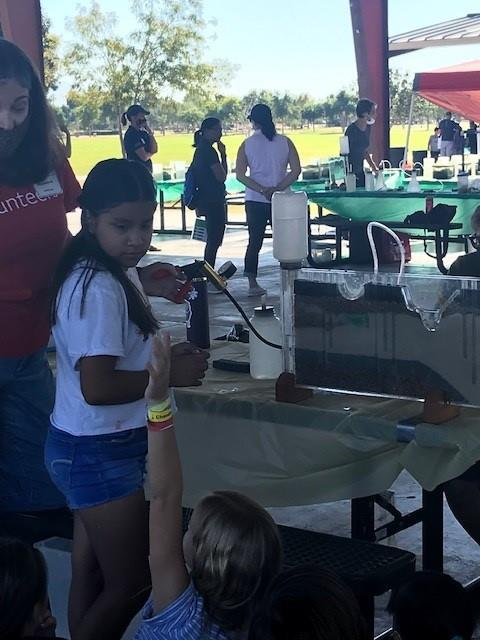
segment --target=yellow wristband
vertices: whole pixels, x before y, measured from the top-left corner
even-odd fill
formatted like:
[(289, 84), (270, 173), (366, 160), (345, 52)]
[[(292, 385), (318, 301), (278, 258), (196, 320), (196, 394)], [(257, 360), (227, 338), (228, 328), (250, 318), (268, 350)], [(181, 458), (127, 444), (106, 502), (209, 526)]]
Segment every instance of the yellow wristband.
[(157, 411), (149, 409), (148, 414), (149, 418), (154, 421), (160, 421), (164, 419), (170, 415), (172, 415), (172, 413), (171, 409), (169, 409), (162, 411)]
[(166, 409), (162, 410), (158, 410), (151, 408), (148, 409), (148, 419), (152, 422), (161, 422), (172, 416), (171, 406)]
[(164, 401), (158, 402), (153, 402), (148, 404), (148, 408), (153, 410), (162, 411), (166, 409), (171, 407), (171, 404), (170, 397), (167, 397)]

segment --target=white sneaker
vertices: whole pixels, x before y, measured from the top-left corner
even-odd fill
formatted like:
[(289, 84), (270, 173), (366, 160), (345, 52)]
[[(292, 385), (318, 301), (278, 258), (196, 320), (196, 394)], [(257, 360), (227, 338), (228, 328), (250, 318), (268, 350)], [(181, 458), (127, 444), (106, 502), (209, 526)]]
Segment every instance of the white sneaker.
[(265, 295), (268, 291), (262, 287), (258, 285), (255, 285), (257, 286), (250, 287), (248, 291), (248, 297), (255, 297)]

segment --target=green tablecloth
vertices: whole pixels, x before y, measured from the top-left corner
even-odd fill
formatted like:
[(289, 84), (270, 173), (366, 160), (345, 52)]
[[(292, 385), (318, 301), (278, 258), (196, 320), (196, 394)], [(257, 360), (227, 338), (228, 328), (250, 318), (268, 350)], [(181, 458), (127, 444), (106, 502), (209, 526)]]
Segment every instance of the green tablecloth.
[[(157, 189), (163, 191), (164, 202), (175, 202), (179, 200), (183, 192), (184, 184), (184, 180), (170, 180), (166, 181), (157, 181)], [(304, 180), (306, 181), (298, 181), (292, 185), (292, 189), (296, 191), (300, 191), (304, 190), (308, 193), (316, 193), (324, 189), (324, 181)], [(226, 188), (227, 194), (238, 194), (243, 193), (245, 188), (243, 184), (238, 181), (234, 175), (228, 175), (226, 182)]]
[(396, 222), (404, 220), (406, 216), (418, 210), (425, 210), (425, 201), (426, 197), (432, 197), (434, 204), (443, 203), (457, 206), (457, 212), (452, 222), (460, 223), (464, 226), (458, 231), (459, 235), (471, 233), (470, 219), (476, 207), (480, 205), (480, 193), (472, 193), (460, 194), (452, 191), (412, 193), (392, 191), (382, 191), (376, 192), (357, 190), (356, 192), (348, 193), (341, 191), (330, 191), (318, 192), (309, 194), (309, 200), (332, 212), (344, 217), (362, 221)]

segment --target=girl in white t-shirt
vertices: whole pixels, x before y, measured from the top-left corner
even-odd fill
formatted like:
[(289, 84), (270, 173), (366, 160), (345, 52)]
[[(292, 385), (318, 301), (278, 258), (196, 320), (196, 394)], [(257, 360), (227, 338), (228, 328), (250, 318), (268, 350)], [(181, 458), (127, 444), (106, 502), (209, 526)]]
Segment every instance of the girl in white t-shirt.
[(148, 562), (148, 514), (143, 489), (147, 445), (145, 391), (149, 380), (147, 367), (151, 354), (151, 339), (158, 326), (143, 292), (135, 267), (150, 246), (156, 199), (155, 187), (150, 173), (139, 163), (111, 159), (99, 163), (88, 175), (79, 202), (82, 207), (82, 229), (71, 241), (57, 269), (52, 320), (57, 353), (56, 399), (46, 446), (46, 464), (52, 479), (74, 513), (74, 534), (69, 615), (70, 632), (73, 639), (119, 638), (147, 597), (150, 580)]

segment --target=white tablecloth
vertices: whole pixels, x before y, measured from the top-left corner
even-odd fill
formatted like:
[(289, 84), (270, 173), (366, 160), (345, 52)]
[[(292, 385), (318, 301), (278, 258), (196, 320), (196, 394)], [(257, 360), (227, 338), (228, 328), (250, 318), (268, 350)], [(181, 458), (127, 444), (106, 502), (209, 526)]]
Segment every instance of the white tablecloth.
[[(192, 506), (206, 493), (213, 490), (236, 490), (248, 494), (266, 506), (305, 505), (371, 495), (388, 489), (402, 470), (406, 469), (428, 491), (462, 473), (480, 458), (480, 410), (463, 409), (459, 418), (440, 426), (422, 424), (417, 427), (415, 440), (407, 444), (397, 442), (397, 421), (420, 413), (421, 403), (363, 397), (317, 393), (314, 398), (299, 405), (277, 403), (274, 399), (274, 381), (252, 380), (248, 374), (231, 373), (210, 369), (203, 387), (176, 390), (175, 395), (179, 411), (176, 417), (176, 430), (183, 464), (185, 488), (184, 504)], [(212, 349), (212, 358), (247, 359), (249, 350), (245, 345), (225, 343)]]

